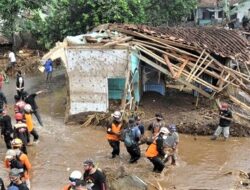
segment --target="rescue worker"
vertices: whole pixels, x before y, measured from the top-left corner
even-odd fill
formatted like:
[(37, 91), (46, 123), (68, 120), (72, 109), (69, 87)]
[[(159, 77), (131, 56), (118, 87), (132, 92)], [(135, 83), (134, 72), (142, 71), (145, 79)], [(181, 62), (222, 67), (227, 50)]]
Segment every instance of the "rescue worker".
[(24, 84), (24, 79), (20, 70), (17, 71), (16, 80), (16, 85), (17, 95), (21, 98), (19, 99), (23, 99)]
[(70, 174), (69, 179), (69, 184), (65, 186), (64, 186), (63, 190), (74, 190), (77, 188), (75, 188), (78, 182), (79, 183), (82, 179), (82, 175), (81, 171), (75, 170)]
[[(15, 138), (12, 142), (13, 151), (14, 150), (16, 151), (16, 155), (17, 159), (21, 162), (22, 165), (23, 163), (24, 169), (24, 176), (22, 180), (26, 182), (27, 185), (30, 189), (30, 175), (31, 169), (32, 167), (28, 157), (25, 153), (21, 151), (22, 144), (22, 140), (17, 138)], [(8, 168), (10, 167), (8, 163), (6, 163), (6, 167)]]
[(85, 182), (86, 183), (88, 188), (92, 190), (107, 190), (106, 182), (106, 178), (102, 171), (98, 168), (95, 168), (94, 162), (93, 161), (89, 159), (90, 160), (85, 160), (83, 164), (84, 169), (84, 173), (83, 177)]
[(46, 82), (50, 82), (52, 79), (53, 66), (53, 62), (51, 58), (49, 58), (45, 63), (44, 65), (45, 69), (46, 74), (47, 72), (46, 78)]
[(141, 137), (141, 133), (138, 127), (135, 123), (135, 119), (133, 118), (129, 118), (129, 120), (127, 128), (123, 130), (122, 134), (122, 138), (124, 142), (125, 148), (126, 146), (127, 151), (130, 155), (131, 157), (129, 161), (129, 163), (136, 163), (138, 159), (139, 159), (141, 154), (140, 155), (140, 151), (139, 142)]
[(32, 113), (36, 116), (38, 123), (39, 121), (40, 126), (43, 126), (42, 120), (38, 110), (38, 107), (35, 99), (37, 95), (41, 94), (41, 93), (45, 91), (40, 90), (42, 91), (37, 91), (36, 93), (28, 94), (25, 90), (24, 95), (24, 101), (29, 104), (30, 104), (32, 109)]
[(14, 131), (12, 127), (11, 118), (7, 113), (5, 109), (1, 114), (0, 117), (1, 134), (1, 137), (4, 138), (4, 139), (6, 146), (7, 149), (11, 149), (11, 142), (13, 139), (13, 133)]
[(28, 190), (30, 189), (26, 183), (21, 180), (21, 176), (19, 172), (19, 170), (14, 168), (15, 169), (11, 169), (9, 174), (10, 184), (8, 187), (10, 187), (14, 186), (18, 188), (18, 190)]
[(211, 140), (216, 140), (220, 135), (223, 131), (224, 140), (227, 140), (229, 137), (230, 131), (230, 127), (232, 120), (232, 113), (227, 103), (222, 103), (220, 108), (219, 111), (219, 115), (220, 119), (219, 121), (219, 125), (216, 130), (214, 134), (211, 138)]
[(153, 141), (148, 147), (146, 151), (145, 155), (150, 161), (154, 165), (153, 172), (160, 173), (161, 173), (164, 168), (164, 164), (162, 159), (166, 158), (167, 156), (164, 151), (164, 141), (169, 133), (169, 131), (166, 127), (162, 127), (159, 132), (154, 138)]
[(151, 123), (148, 128), (148, 130), (152, 132), (152, 139), (157, 135), (162, 127), (165, 127), (165, 123), (164, 123), (162, 114), (160, 113), (156, 113), (155, 116), (156, 120)]
[(28, 129), (26, 123), (23, 122), (23, 115), (21, 113), (17, 113), (16, 112), (15, 117), (17, 123), (14, 126), (14, 138), (18, 138), (22, 140), (22, 146), (21, 150), (26, 154), (27, 154), (27, 150), (26, 147), (29, 141), (29, 134)]
[(167, 157), (165, 158), (164, 162), (168, 162), (169, 158), (171, 158), (171, 165), (176, 165), (177, 157), (177, 146), (179, 143), (179, 136), (176, 129), (176, 125), (174, 124), (170, 124), (168, 128), (170, 133), (169, 133), (168, 137), (164, 140), (164, 146), (165, 146), (169, 149), (170, 149)]
[[(33, 143), (37, 143), (39, 142), (38, 138), (39, 140), (39, 136), (37, 132), (34, 127), (32, 119), (32, 117), (31, 113), (32, 109), (30, 105), (31, 104), (26, 104), (24, 108), (25, 114), (24, 112), (24, 116), (26, 123), (29, 133), (30, 134), (34, 137)], [(27, 142), (30, 143), (30, 142), (31, 141)], [(30, 138), (29, 139), (30, 141)]]
[(7, 107), (7, 101), (6, 97), (2, 91), (0, 91), (0, 110), (1, 112), (5, 110)]
[(135, 121), (136, 127), (137, 125), (141, 133), (141, 136), (142, 138), (145, 132), (145, 128), (141, 120), (141, 117), (139, 116), (135, 116)]
[(113, 149), (112, 154), (112, 158), (114, 158), (120, 154), (120, 139), (122, 127), (122, 118), (121, 113), (120, 111), (116, 111), (112, 114), (113, 120), (112, 124), (107, 127), (107, 133), (106, 137), (110, 145)]
[(22, 113), (23, 115), (24, 111), (24, 106), (27, 104), (17, 95), (15, 95), (14, 97), (16, 104), (15, 102), (14, 109), (15, 113)]
[(10, 149), (6, 152), (5, 161), (5, 167), (11, 169), (15, 168), (18, 169), (21, 175), (21, 177), (24, 177), (24, 166), (21, 162), (17, 157), (16, 152), (14, 149)]

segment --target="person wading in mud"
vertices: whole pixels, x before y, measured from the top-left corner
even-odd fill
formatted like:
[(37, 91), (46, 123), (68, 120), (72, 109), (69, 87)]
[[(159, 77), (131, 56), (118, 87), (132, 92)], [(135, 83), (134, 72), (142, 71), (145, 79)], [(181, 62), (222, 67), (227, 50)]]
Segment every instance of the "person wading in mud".
[(150, 161), (154, 165), (153, 172), (160, 173), (162, 172), (165, 166), (164, 163), (164, 158), (165, 160), (168, 155), (164, 153), (164, 141), (169, 133), (169, 131), (166, 127), (162, 127), (159, 132), (157, 136), (156, 134), (156, 137), (154, 137), (153, 141), (148, 147), (146, 151), (145, 155)]
[[(33, 143), (37, 144), (39, 142), (38, 138), (39, 140), (39, 136), (37, 132), (34, 127), (31, 113), (32, 112), (32, 108), (31, 108), (30, 104), (26, 104), (24, 108), (25, 113), (24, 114), (24, 118), (26, 122), (26, 124), (30, 135), (31, 134), (34, 138)], [(30, 144), (30, 142), (29, 140), (28, 144)], [(29, 139), (30, 141), (30, 137)]]
[(113, 120), (112, 124), (107, 127), (107, 133), (106, 137), (110, 145), (113, 149), (112, 154), (112, 158), (114, 158), (120, 154), (120, 139), (122, 127), (122, 118), (121, 113), (120, 111), (116, 111), (112, 114)]
[(83, 180), (82, 179), (82, 175), (81, 171), (75, 170), (73, 171), (72, 171), (69, 177), (69, 184), (65, 185), (63, 189), (64, 190), (75, 190), (78, 188), (75, 188), (81, 184)]
[(167, 147), (168, 151), (169, 149), (168, 157), (166, 154), (164, 162), (168, 162), (169, 158), (171, 158), (171, 165), (176, 165), (177, 157), (177, 146), (179, 143), (179, 136), (176, 129), (176, 125), (174, 124), (170, 124), (168, 128), (170, 132), (167, 137), (168, 138), (164, 139), (164, 147)]
[(155, 116), (156, 120), (151, 123), (148, 127), (148, 130), (152, 132), (152, 138), (154, 138), (159, 132), (162, 127), (165, 127), (165, 122), (163, 121), (163, 117), (161, 113), (156, 113)]
[(37, 104), (35, 99), (37, 95), (41, 94), (41, 93), (45, 91), (40, 90), (42, 91), (37, 91), (37, 92), (32, 94), (28, 94), (26, 91), (22, 94), (24, 94), (24, 101), (28, 104), (30, 104), (32, 109), (32, 113), (35, 115), (41, 127), (42, 125), (43, 127), (43, 123), (41, 117), (39, 113)]
[(129, 118), (128, 124), (127, 128), (123, 130), (122, 134), (122, 138), (124, 142), (124, 144), (126, 148), (128, 153), (129, 153), (131, 157), (129, 161), (129, 163), (136, 163), (138, 159), (139, 159), (141, 154), (140, 151), (139, 143), (141, 135), (141, 133), (138, 127), (135, 123), (135, 119), (133, 118)]
[(219, 125), (216, 130), (214, 134), (211, 138), (211, 140), (216, 140), (220, 135), (223, 131), (224, 140), (227, 140), (229, 137), (230, 131), (230, 127), (232, 120), (232, 113), (230, 109), (229, 111), (229, 107), (227, 103), (222, 103), (220, 108), (219, 111), (219, 115), (220, 119), (219, 121)]
[(29, 141), (29, 134), (28, 129), (26, 123), (23, 122), (23, 115), (21, 113), (17, 113), (15, 114), (16, 124), (14, 126), (14, 138), (18, 138), (21, 139), (22, 143), (23, 143), (21, 148), (22, 152), (25, 152), (23, 153), (27, 154), (27, 149), (26, 147)]
[(1, 134), (1, 137), (4, 138), (4, 139), (6, 146), (7, 149), (11, 149), (11, 142), (13, 139), (13, 133), (14, 131), (12, 127), (11, 118), (7, 113), (5, 109), (1, 114), (0, 117)]
[(14, 168), (13, 170), (12, 168), (9, 174), (9, 176), (10, 182), (11, 180), (9, 187), (8, 185), (8, 189), (12, 187), (14, 188), (15, 187), (19, 188), (17, 189), (20, 190), (28, 190), (30, 189), (26, 183), (21, 180), (21, 176), (19, 170)]
[[(17, 159), (23, 164), (24, 168), (24, 177), (21, 179), (26, 182), (27, 185), (30, 189), (30, 175), (31, 169), (32, 167), (28, 157), (25, 153), (21, 151), (21, 148), (23, 143), (21, 139), (16, 138), (12, 140), (12, 147), (14, 151), (15, 149)], [(6, 168), (10, 168), (10, 165), (9, 167), (8, 162), (5, 163)]]
[(24, 77), (23, 79), (22, 74), (20, 70), (18, 72), (17, 70), (16, 81), (16, 88), (17, 94), (20, 98), (21, 99), (25, 98), (23, 97), (24, 85)]
[(106, 178), (103, 172), (99, 168), (95, 168), (94, 162), (91, 160), (85, 160), (83, 164), (84, 169), (84, 173), (83, 177), (85, 182), (87, 185), (87, 187), (91, 187), (88, 189), (95, 190), (107, 190), (106, 182)]
[(7, 101), (6, 97), (2, 91), (0, 91), (0, 111), (4, 111), (7, 107)]

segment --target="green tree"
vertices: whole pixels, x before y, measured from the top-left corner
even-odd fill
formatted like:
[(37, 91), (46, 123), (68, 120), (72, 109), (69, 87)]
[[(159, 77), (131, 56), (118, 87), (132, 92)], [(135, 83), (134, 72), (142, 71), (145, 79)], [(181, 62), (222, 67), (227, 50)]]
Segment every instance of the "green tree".
[(197, 0), (144, 0), (144, 4), (146, 16), (147, 23), (154, 25), (170, 24), (174, 25), (180, 23), (184, 19), (188, 17), (195, 8), (197, 4)]
[(24, 26), (24, 19), (25, 19), (30, 16), (31, 11), (40, 7), (46, 3), (46, 0), (1, 0), (0, 3), (0, 17), (3, 23), (2, 32), (9, 36), (13, 34), (13, 32), (20, 31)]
[(39, 43), (48, 48), (56, 41), (60, 40), (60, 41), (68, 35), (77, 35), (82, 34), (86, 32), (91, 28), (100, 24), (117, 22), (118, 23), (129, 23), (127, 22), (135, 23), (139, 23), (144, 21), (144, 8), (140, 2), (140, 0), (56, 0), (48, 6), (47, 5), (47, 9), (41, 9), (37, 11), (33, 19), (29, 24), (30, 28), (32, 32), (38, 39)]

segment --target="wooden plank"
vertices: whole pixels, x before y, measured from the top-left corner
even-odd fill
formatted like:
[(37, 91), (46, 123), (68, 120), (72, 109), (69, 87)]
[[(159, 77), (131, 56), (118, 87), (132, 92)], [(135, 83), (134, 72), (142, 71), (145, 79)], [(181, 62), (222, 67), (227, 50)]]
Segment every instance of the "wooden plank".
[(117, 45), (117, 44), (129, 41), (133, 39), (132, 37), (125, 37), (121, 38), (115, 41), (109, 42), (103, 45), (104, 47), (108, 47)]
[(194, 56), (194, 54), (188, 52), (175, 47), (167, 44), (163, 42), (162, 42), (158, 39), (156, 39), (152, 37), (150, 37), (146, 35), (136, 32), (134, 33), (149, 40), (156, 42), (165, 46), (178, 52), (188, 55)]
[[(172, 76), (170, 72), (166, 69), (158, 65), (144, 56), (136, 54), (137, 57), (141, 60), (148, 64), (154, 68), (171, 77)], [(200, 93), (204, 96), (208, 98), (211, 98), (210, 94), (209, 94), (201, 89), (191, 84), (186, 81), (181, 79), (180, 77), (179, 79), (176, 80), (178, 81), (184, 85), (187, 86), (192, 89), (195, 90)]]
[(121, 103), (121, 106), (122, 110), (125, 110), (126, 105), (127, 91), (128, 93), (129, 83), (131, 71), (131, 67), (130, 69), (131, 65), (130, 58), (130, 51), (128, 51), (128, 56), (127, 54), (128, 61), (127, 68), (125, 76), (126, 78), (124, 91)]
[(176, 74), (173, 69), (172, 64), (169, 59), (167, 55), (163, 55), (165, 61), (171, 73), (173, 78), (174, 78)]
[(190, 60), (185, 60), (183, 64), (181, 65), (179, 70), (174, 77), (175, 80), (179, 78), (182, 72), (189, 61)]
[(238, 99), (231, 95), (229, 95), (229, 97), (231, 100), (242, 108), (248, 111), (250, 111), (250, 107), (242, 102), (238, 100)]

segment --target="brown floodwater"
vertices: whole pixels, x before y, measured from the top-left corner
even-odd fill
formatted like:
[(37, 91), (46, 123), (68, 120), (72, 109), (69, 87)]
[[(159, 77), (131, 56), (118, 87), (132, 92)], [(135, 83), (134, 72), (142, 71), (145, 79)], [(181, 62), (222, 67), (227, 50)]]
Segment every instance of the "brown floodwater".
[[(43, 129), (37, 123), (36, 118), (33, 118), (40, 136), (40, 144), (28, 147), (29, 157), (33, 166), (31, 184), (33, 190), (60, 190), (64, 185), (68, 183), (68, 176), (72, 170), (82, 170), (82, 162), (88, 158), (93, 158), (100, 168), (110, 167), (115, 169), (124, 166), (130, 174), (135, 174), (146, 182), (156, 184), (157, 181), (166, 189), (237, 189), (239, 178), (234, 172), (241, 170), (246, 171), (250, 171), (249, 159), (250, 155), (249, 138), (231, 138), (226, 142), (221, 140), (215, 141), (210, 141), (208, 137), (195, 137), (187, 135), (180, 135), (179, 154), (179, 159), (177, 167), (168, 167), (161, 175), (152, 173), (152, 164), (143, 156), (137, 164), (131, 165), (128, 164), (129, 157), (123, 145), (120, 158), (110, 159), (110, 154), (111, 150), (105, 138), (105, 130), (101, 127), (92, 127), (82, 128), (79, 126), (65, 126), (64, 119), (66, 98), (65, 79), (59, 72), (50, 85), (45, 84), (43, 76), (27, 77), (25, 80), (28, 93), (47, 88), (47, 92), (37, 97), (37, 101), (44, 123)], [(0, 175), (4, 180), (7, 185), (9, 182), (7, 172), (3, 166), (3, 161), (6, 150), (3, 140), (0, 140), (0, 155), (1, 159), (0, 168)], [(8, 97), (9, 103), (13, 103), (13, 96), (15, 92), (14, 80), (12, 81), (2, 89)], [(141, 148), (143, 155), (147, 146), (144, 145)], [(229, 172), (233, 172), (234, 175), (223, 175)]]

